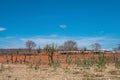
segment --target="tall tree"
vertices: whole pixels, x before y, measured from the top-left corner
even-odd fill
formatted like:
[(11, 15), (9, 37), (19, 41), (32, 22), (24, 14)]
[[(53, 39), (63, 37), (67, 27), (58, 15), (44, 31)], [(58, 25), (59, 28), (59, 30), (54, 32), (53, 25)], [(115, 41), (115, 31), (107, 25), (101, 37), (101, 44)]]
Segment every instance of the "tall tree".
[(115, 48), (113, 48), (113, 50), (115, 53), (120, 52), (120, 44), (117, 44), (119, 45)]
[(64, 46), (59, 46), (57, 50), (64, 51)]
[(120, 53), (120, 44), (118, 44), (118, 48), (117, 48)]
[(95, 51), (96, 51), (100, 50), (101, 46), (99, 43), (95, 43), (91, 45), (92, 49)]
[(53, 55), (56, 50), (57, 46), (56, 47), (54, 43), (51, 43), (53, 44), (47, 45), (45, 47), (46, 52), (48, 55), (50, 65), (52, 62), (53, 64)]
[(30, 52), (36, 45), (37, 44), (33, 41), (30, 40), (26, 41), (26, 47), (29, 51)]
[(78, 50), (77, 43), (75, 41), (69, 40), (71, 41), (66, 41), (64, 44), (64, 50)]

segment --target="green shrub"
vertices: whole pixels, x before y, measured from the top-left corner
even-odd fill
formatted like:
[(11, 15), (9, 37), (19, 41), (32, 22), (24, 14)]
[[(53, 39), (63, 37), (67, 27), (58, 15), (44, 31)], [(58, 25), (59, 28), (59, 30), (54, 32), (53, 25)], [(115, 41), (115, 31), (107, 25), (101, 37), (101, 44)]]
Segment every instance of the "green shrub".
[(106, 58), (104, 54), (105, 53), (100, 53), (97, 61), (97, 67), (100, 68), (105, 68), (106, 64)]
[(3, 71), (4, 70), (4, 66), (1, 62), (0, 64), (0, 71)]
[(120, 69), (120, 61), (116, 56), (115, 61), (115, 67), (118, 69)]
[(68, 53), (66, 56), (66, 62), (69, 66), (72, 62), (72, 59), (70, 55)]
[(89, 69), (91, 65), (91, 61), (88, 59), (84, 59), (83, 62), (83, 66), (84, 68)]
[(76, 62), (77, 67), (80, 67), (81, 63), (81, 60), (78, 58), (77, 57), (75, 64)]

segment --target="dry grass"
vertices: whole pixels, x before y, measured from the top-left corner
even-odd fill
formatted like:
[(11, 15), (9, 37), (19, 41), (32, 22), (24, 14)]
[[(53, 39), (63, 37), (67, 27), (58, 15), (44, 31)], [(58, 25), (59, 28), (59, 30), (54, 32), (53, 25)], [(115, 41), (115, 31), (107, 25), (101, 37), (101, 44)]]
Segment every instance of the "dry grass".
[(112, 64), (111, 64), (106, 68), (102, 70), (98, 70), (94, 67), (92, 67), (89, 69), (85, 69), (82, 67), (78, 67), (74, 65), (70, 65), (66, 67), (63, 68), (59, 67), (57, 68), (45, 66), (39, 66), (39, 68), (37, 69), (35, 69), (35, 66), (26, 65), (20, 64), (3, 64), (4, 67), (2, 71), (0, 71), (0, 80), (120, 80), (120, 71), (119, 69), (115, 69), (114, 65)]
[[(89, 61), (94, 62), (97, 60), (95, 59), (90, 59), (94, 56), (91, 54), (87, 54), (83, 55), (83, 54), (70, 55), (71, 58), (70, 61), (71, 64), (66, 63), (66, 55), (59, 55), (61, 54), (54, 55), (54, 60), (56, 61), (52, 66), (48, 66), (48, 56), (45, 54), (39, 54), (35, 56), (34, 55), (26, 57), (26, 61), (24, 64), (24, 55), (18, 55), (13, 57), (13, 65), (11, 62), (11, 55), (10, 57), (9, 55), (7, 59), (6, 58), (6, 56), (0, 56), (0, 60), (3, 64), (2, 67), (0, 63), (0, 80), (120, 80), (120, 69), (115, 68), (115, 63), (112, 62), (114, 61), (113, 54), (109, 53), (106, 53), (105, 56), (109, 57), (109, 60), (106, 65), (105, 68), (98, 68), (95, 62), (94, 65), (90, 66), (92, 64), (88, 65), (88, 63)], [(84, 66), (83, 62), (81, 66), (81, 62), (80, 63), (77, 63), (79, 61), (79, 60), (75, 63), (75, 59), (76, 59), (79, 58), (82, 62), (84, 59), (88, 60)], [(98, 56), (98, 54), (96, 54), (95, 53), (94, 58), (97, 58)], [(116, 54), (116, 55), (119, 59), (120, 55), (120, 54)], [(9, 61), (7, 64), (6, 60), (8, 59)], [(60, 64), (57, 63), (57, 59), (58, 60)], [(76, 65), (79, 64), (80, 64), (80, 66), (78, 66)], [(88, 68), (83, 68), (86, 66)], [(17, 60), (16, 62), (16, 58), (17, 56)], [(68, 60), (69, 62), (69, 57)]]

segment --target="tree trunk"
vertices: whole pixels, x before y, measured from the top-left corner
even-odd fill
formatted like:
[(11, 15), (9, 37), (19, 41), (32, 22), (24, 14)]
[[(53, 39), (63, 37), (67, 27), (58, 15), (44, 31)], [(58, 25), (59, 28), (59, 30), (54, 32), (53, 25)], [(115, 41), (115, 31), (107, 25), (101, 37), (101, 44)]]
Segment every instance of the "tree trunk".
[(50, 59), (51, 57), (51, 61), (53, 64), (53, 54), (52, 52)]
[(25, 53), (24, 63), (26, 63), (26, 55)]
[(52, 53), (47, 56), (49, 56), (48, 59), (50, 64), (53, 63), (53, 53)]
[(11, 59), (13, 65), (13, 54), (11, 54)]

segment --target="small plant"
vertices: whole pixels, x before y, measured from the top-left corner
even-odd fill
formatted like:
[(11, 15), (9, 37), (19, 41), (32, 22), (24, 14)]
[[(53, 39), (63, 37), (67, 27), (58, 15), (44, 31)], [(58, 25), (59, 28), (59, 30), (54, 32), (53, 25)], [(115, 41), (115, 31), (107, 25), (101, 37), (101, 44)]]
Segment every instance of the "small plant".
[(120, 71), (118, 70), (113, 70), (108, 72), (112, 75), (120, 75)]
[(4, 70), (4, 66), (1, 62), (0, 64), (0, 71), (3, 71)]
[(20, 59), (20, 64), (22, 64), (22, 59)]
[(37, 61), (35, 63), (34, 69), (37, 70), (41, 67), (40, 66), (39, 67), (40, 63), (41, 62)]
[(77, 57), (75, 64), (76, 62), (77, 67), (80, 67), (81, 63), (81, 60), (78, 58)]
[(116, 56), (115, 61), (115, 67), (118, 69), (120, 69), (120, 61)]
[(16, 55), (15, 61), (17, 64), (17, 57)]
[(72, 59), (70, 55), (68, 53), (66, 56), (66, 62), (69, 66), (72, 62)]
[(26, 63), (26, 56), (27, 58), (26, 54), (24, 54), (25, 58), (24, 56), (24, 63)]
[(38, 63), (36, 62), (35, 64), (31, 63), (29, 63), (29, 68), (31, 69), (38, 70), (40, 67)]
[(9, 63), (8, 55), (6, 55), (6, 62)]
[(89, 59), (85, 59), (84, 61), (83, 59), (83, 66), (85, 69), (89, 69), (91, 65), (91, 63)]
[(35, 64), (35, 65), (34, 69), (37, 70), (40, 68), (38, 64)]
[(29, 68), (33, 68), (33, 64), (31, 62), (29, 65)]
[(53, 61), (52, 66), (55, 68), (60, 67), (60, 63), (59, 60), (55, 60), (57, 61)]
[(14, 57), (12, 53), (11, 52), (11, 57), (12, 65), (14, 62)]
[(100, 53), (98, 59), (97, 63), (97, 67), (101, 69), (104, 68), (105, 68), (106, 64), (106, 58), (104, 54), (105, 53)]
[(40, 45), (37, 50), (37, 53), (41, 53), (41, 50)]
[(98, 59), (93, 57), (90, 58), (91, 64), (93, 67), (95, 63), (96, 64)]
[(74, 71), (76, 72), (73, 72), (73, 74), (80, 74), (82, 72), (78, 71)]

